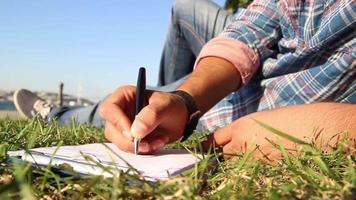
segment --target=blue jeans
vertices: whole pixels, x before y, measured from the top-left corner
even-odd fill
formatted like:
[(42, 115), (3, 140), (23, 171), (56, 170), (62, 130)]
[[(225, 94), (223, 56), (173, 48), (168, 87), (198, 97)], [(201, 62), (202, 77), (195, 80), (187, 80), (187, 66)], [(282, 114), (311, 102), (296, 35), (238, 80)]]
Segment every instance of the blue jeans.
[[(156, 87), (147, 87), (150, 89), (162, 91), (174, 91), (189, 75), (192, 72), (195, 60), (200, 51), (206, 42), (218, 35), (228, 23), (232, 21), (233, 15), (227, 12), (214, 3), (208, 0), (176, 0), (172, 8), (171, 15), (171, 19), (166, 40), (164, 46), (160, 64), (158, 86)], [(49, 119), (57, 119), (61, 125), (67, 125), (74, 119), (79, 123), (85, 123), (100, 127), (104, 127), (104, 120), (98, 115), (101, 101), (92, 106), (84, 107), (62, 107), (52, 109)]]

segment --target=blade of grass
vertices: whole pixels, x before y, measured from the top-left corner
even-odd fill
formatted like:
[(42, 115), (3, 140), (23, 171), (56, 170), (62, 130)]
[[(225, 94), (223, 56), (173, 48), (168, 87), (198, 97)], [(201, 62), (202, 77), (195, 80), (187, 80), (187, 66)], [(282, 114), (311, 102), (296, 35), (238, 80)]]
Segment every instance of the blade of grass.
[(304, 146), (305, 150), (312, 153), (311, 157), (314, 162), (318, 165), (321, 170), (322, 171), (326, 174), (328, 175), (335, 180), (338, 180), (337, 176), (334, 173), (326, 164), (322, 159), (318, 152), (312, 147), (310, 146)]
[(260, 121), (253, 119), (255, 122), (264, 128), (279, 136), (289, 140), (290, 141), (300, 144), (305, 145), (309, 145), (308, 143), (295, 137), (284, 132), (278, 130)]

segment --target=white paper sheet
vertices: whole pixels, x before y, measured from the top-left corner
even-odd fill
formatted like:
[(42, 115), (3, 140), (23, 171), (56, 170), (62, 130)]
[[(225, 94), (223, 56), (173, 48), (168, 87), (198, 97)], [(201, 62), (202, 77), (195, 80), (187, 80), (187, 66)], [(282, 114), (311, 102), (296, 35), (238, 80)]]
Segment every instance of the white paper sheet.
[[(48, 147), (31, 149), (29, 154), (25, 154), (24, 151), (17, 151), (9, 152), (9, 156), (22, 156), (22, 159), (34, 163), (42, 165), (47, 165), (50, 163), (55, 166), (66, 163), (72, 166), (74, 171), (84, 174), (99, 175), (110, 177), (112, 174), (104, 171), (104, 170), (92, 161), (85, 159), (83, 155), (89, 156), (94, 160), (105, 166), (116, 168), (120, 170), (127, 171), (129, 167), (126, 163), (127, 163), (137, 170), (142, 176), (149, 180), (163, 180), (180, 173), (194, 166), (200, 159), (187, 151), (182, 149), (163, 149), (153, 155), (136, 155), (124, 152), (111, 143), (105, 143), (105, 145), (98, 143), (90, 144), (74, 146)], [(53, 155), (56, 149), (58, 151)], [(53, 157), (52, 162), (51, 157)]]

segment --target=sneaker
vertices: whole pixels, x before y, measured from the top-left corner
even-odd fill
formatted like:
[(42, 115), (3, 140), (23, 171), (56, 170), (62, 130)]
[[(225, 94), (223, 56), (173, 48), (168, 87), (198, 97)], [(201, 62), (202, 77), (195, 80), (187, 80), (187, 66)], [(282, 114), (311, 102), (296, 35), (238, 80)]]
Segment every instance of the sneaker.
[(24, 117), (30, 119), (36, 116), (40, 116), (43, 120), (47, 120), (49, 114), (51, 110), (54, 106), (53, 104), (50, 104), (43, 99), (38, 96), (34, 93), (28, 90), (24, 89), (20, 89), (16, 91), (15, 92), (13, 97), (15, 106), (19, 113)]

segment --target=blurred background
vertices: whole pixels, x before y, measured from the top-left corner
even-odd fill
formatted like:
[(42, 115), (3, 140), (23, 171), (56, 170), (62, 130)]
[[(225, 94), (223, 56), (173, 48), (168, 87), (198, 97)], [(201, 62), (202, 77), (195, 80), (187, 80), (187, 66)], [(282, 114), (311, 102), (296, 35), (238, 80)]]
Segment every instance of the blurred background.
[[(138, 68), (144, 65), (147, 69), (147, 84), (156, 86), (157, 80), (159, 63), (170, 15), (170, 10), (173, 0), (152, 0), (136, 1), (122, 0), (118, 1), (70, 0), (50, 1), (44, 0), (26, 1), (0, 0), (0, 110), (14, 110), (12, 99), (13, 91), (19, 88), (25, 88), (35, 91), (40, 95), (50, 101), (56, 103), (58, 99), (59, 84), (63, 83), (65, 105), (88, 105), (101, 99), (119, 86), (127, 84), (135, 84)], [(232, 12), (239, 5), (247, 3), (243, 0), (215, 0), (216, 3)]]

